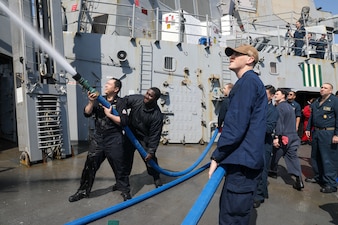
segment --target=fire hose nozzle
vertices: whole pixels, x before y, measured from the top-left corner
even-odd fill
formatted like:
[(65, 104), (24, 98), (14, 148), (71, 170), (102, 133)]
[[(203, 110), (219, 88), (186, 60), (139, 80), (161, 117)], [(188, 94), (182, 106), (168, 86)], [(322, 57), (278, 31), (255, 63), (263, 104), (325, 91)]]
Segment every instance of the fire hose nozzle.
[(87, 90), (92, 93), (97, 93), (95, 94), (100, 95), (98, 91), (95, 88), (91, 87), (87, 80), (86, 81), (83, 77), (82, 79), (82, 76), (78, 73), (74, 75), (73, 78), (75, 80), (86, 90)]
[(78, 81), (83, 77), (78, 73), (77, 73), (73, 76), (73, 80), (74, 78), (77, 82)]
[[(110, 104), (105, 98), (101, 96), (99, 92), (94, 88), (89, 85), (88, 81), (83, 78), (82, 77), (78, 72), (77, 74), (73, 76), (73, 79), (77, 81), (85, 90), (87, 90), (91, 93), (95, 93), (98, 97), (97, 99), (99, 103), (101, 103), (104, 107), (109, 108), (110, 108), (111, 105)], [(118, 115), (117, 111), (113, 109), (113, 113), (114, 115)]]

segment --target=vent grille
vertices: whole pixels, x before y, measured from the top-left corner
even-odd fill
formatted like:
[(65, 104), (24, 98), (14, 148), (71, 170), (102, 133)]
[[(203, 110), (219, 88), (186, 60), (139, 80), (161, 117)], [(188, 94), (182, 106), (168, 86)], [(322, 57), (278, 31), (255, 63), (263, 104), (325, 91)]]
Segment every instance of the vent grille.
[(38, 143), (39, 149), (44, 153), (44, 158), (48, 157), (49, 158), (55, 158), (56, 156), (60, 156), (63, 149), (62, 127), (61, 114), (60, 102), (59, 97), (55, 96), (47, 95), (37, 95), (36, 109), (37, 117)]

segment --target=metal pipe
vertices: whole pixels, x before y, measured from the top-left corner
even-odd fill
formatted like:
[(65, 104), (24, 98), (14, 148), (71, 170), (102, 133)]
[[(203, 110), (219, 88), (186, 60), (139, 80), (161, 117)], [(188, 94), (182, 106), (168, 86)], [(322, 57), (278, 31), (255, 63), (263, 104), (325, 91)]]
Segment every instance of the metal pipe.
[(209, 25), (209, 21), (208, 14), (206, 14), (206, 29), (207, 41), (207, 45), (205, 46), (210, 46), (210, 34)]
[(135, 38), (135, 12), (136, 8), (135, 4), (133, 4), (132, 19), (131, 34), (131, 38)]
[(31, 0), (31, 11), (32, 21), (33, 27), (37, 28), (37, 20), (36, 11), (35, 0)]
[(79, 8), (78, 20), (77, 33), (80, 33), (81, 31), (82, 22), (82, 18), (84, 11), (83, 13), (84, 8), (83, 10), (83, 4), (84, 4), (83, 0), (81, 0)]
[(156, 34), (155, 37), (157, 42), (158, 40), (159, 42), (159, 21), (160, 23), (159, 18), (159, 9), (157, 6), (156, 11), (156, 19), (155, 21), (156, 25), (155, 23), (156, 31), (155, 29)]
[(277, 54), (280, 54), (281, 45), (280, 32), (280, 27), (278, 24), (277, 28), (277, 32), (278, 36), (277, 35), (278, 41), (278, 47), (279, 53)]
[(124, 202), (118, 204), (113, 206), (99, 211), (88, 215), (84, 217), (74, 220), (65, 224), (66, 225), (76, 225), (87, 224), (94, 221), (106, 216), (117, 212), (138, 203), (154, 196), (188, 179), (198, 174), (206, 169), (210, 166), (210, 163), (206, 164), (200, 168), (175, 180), (165, 184), (162, 186), (146, 193), (142, 195), (136, 197)]
[(200, 194), (198, 198), (195, 202), (195, 203), (185, 218), (182, 222), (181, 225), (193, 225), (198, 224), (199, 221), (210, 202), (220, 183), (225, 173), (225, 171), (223, 167), (218, 167), (209, 180)]

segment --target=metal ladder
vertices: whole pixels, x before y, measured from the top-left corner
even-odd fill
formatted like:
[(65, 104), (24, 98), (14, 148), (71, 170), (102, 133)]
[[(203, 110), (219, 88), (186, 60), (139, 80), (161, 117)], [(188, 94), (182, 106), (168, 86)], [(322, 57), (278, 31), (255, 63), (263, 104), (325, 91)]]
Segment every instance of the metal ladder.
[(140, 80), (141, 78), (140, 87), (140, 91), (142, 94), (146, 93), (147, 90), (152, 87), (152, 83), (153, 63), (153, 48), (150, 42), (142, 42), (141, 40), (140, 44), (141, 48), (141, 73)]

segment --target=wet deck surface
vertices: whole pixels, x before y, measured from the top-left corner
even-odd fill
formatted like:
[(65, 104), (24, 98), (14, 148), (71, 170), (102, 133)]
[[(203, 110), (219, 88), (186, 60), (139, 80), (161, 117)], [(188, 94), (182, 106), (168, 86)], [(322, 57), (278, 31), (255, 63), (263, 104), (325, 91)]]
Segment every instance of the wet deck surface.
[[(68, 197), (76, 192), (79, 185), (79, 180), (86, 157), (86, 145), (74, 145), (76, 156), (61, 160), (56, 160), (35, 164), (28, 168), (19, 162), (20, 151), (11, 145), (7, 150), (2, 143), (0, 154), (0, 224), (6, 225), (51, 224), (63, 224), (113, 206), (123, 201), (119, 192), (112, 192), (111, 188), (114, 183), (114, 176), (106, 160), (98, 172), (90, 197), (73, 203), (68, 203)], [(327, 225), (338, 224), (338, 193), (323, 194), (319, 191), (320, 187), (316, 184), (305, 183), (305, 188), (300, 192), (293, 189), (291, 180), (286, 171), (283, 158), (280, 162), (278, 179), (269, 178), (269, 198), (258, 208), (254, 210), (250, 224), (265, 225)], [(207, 170), (180, 184), (149, 199), (123, 210), (95, 221), (89, 224), (107, 224), (111, 220), (119, 221), (120, 225), (146, 224), (153, 225), (176, 225), (181, 223), (199, 195), (208, 179)], [(195, 162), (206, 146), (196, 145), (161, 145), (158, 151), (159, 162), (161, 167), (169, 170), (178, 171), (185, 169)], [(137, 152), (131, 177), (132, 195), (136, 197), (154, 189), (152, 177), (148, 176), (144, 164)], [(218, 224), (218, 202), (221, 184), (199, 223), (203, 225)], [(303, 177), (311, 175), (312, 171), (309, 164), (310, 146), (306, 145), (300, 147), (299, 151), (302, 167)], [(163, 183), (167, 183), (177, 178), (162, 176)], [(198, 167), (208, 163), (209, 154)]]

